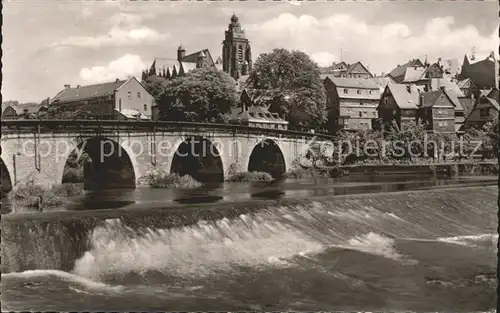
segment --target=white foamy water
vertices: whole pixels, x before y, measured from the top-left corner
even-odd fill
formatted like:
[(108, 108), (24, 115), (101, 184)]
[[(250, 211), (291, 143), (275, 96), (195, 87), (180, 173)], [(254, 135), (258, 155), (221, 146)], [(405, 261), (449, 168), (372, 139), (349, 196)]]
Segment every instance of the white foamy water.
[(498, 241), (498, 234), (482, 234), (478, 235), (470, 235), (460, 236), (448, 237), (438, 238), (438, 241), (467, 246), (474, 246), (476, 243), (481, 242), (486, 242), (490, 241), (493, 244), (497, 239)]
[(384, 256), (389, 259), (398, 260), (402, 259), (402, 255), (398, 254), (394, 247), (394, 240), (390, 238), (371, 232), (370, 233), (360, 236), (355, 237), (350, 239), (347, 244), (342, 247), (352, 249), (371, 254)]
[(54, 276), (61, 280), (71, 283), (79, 284), (84, 287), (89, 289), (93, 289), (115, 291), (120, 291), (124, 288), (121, 286), (113, 286), (100, 282), (92, 280), (88, 278), (79, 276), (74, 274), (58, 270), (53, 270), (47, 269), (41, 270), (29, 270), (21, 272), (16, 272), (1, 274), (1, 277), (6, 279), (11, 278), (22, 278), (26, 279), (35, 278), (41, 278), (49, 276)]
[(84, 277), (98, 278), (110, 274), (123, 274), (131, 272), (140, 273), (152, 270), (185, 275), (205, 275), (217, 270), (228, 270), (237, 265), (248, 265), (254, 266), (263, 264), (274, 265), (284, 265), (283, 259), (287, 259), (304, 251), (319, 251), (323, 249), (322, 245), (306, 237), (297, 231), (276, 221), (265, 220), (259, 216), (253, 217), (242, 215), (237, 219), (233, 220), (223, 219), (212, 223), (200, 222), (192, 226), (175, 229), (161, 229), (155, 230), (147, 228), (138, 235), (119, 221), (115, 220), (107, 220), (105, 225), (95, 228), (90, 237), (92, 250), (86, 252), (82, 258), (76, 261), (73, 272)]

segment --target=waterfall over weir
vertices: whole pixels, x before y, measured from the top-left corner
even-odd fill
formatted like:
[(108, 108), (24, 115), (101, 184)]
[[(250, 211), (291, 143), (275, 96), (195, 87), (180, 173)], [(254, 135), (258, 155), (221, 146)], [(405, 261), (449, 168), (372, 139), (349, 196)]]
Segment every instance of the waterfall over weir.
[(2, 310), (9, 311), (216, 311), (320, 311), (346, 311), (481, 312), (491, 311), (495, 304), (496, 187), (463, 187), (420, 191), (341, 196), (313, 197), (306, 199), (209, 204), (170, 208), (152, 207), (89, 211), (65, 211), (37, 214), (14, 214), (2, 217)]
[(265, 201), (255, 203), (225, 204), (214, 207), (202, 205), (179, 209), (154, 209), (81, 212), (60, 212), (54, 213), (10, 216), (2, 219), (2, 273), (41, 269), (55, 269), (74, 272), (83, 276), (95, 278), (106, 274), (165, 270), (180, 273), (201, 274), (205, 271), (243, 265), (251, 266), (276, 260), (285, 260), (301, 253), (317, 252), (328, 247), (343, 247), (398, 258), (397, 253), (392, 252), (390, 245), (393, 238), (433, 239), (442, 237), (471, 236), (481, 233), (494, 233), (496, 228), (494, 224), (496, 190), (491, 187), (440, 190), (339, 197), (324, 197), (313, 200)]

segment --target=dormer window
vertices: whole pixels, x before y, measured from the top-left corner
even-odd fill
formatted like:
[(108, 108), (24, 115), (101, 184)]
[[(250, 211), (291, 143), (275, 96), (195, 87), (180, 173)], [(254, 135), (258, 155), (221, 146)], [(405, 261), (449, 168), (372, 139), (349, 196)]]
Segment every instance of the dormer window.
[(346, 94), (348, 93), (348, 89), (343, 89), (343, 93)]

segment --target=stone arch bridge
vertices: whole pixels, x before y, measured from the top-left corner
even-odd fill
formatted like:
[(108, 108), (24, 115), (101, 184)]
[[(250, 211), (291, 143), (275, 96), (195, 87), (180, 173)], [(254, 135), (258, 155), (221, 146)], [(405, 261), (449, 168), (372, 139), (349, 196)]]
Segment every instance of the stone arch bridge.
[(15, 120), (2, 122), (1, 153), (2, 189), (7, 190), (16, 184), (25, 180), (35, 173), (52, 184), (61, 183), (71, 154), (78, 159), (85, 153), (90, 159), (85, 167), (85, 184), (87, 189), (98, 188), (135, 188), (140, 178), (155, 169), (182, 174), (189, 174), (201, 182), (222, 181), (234, 173), (242, 171), (265, 171), (276, 177), (290, 169), (294, 161), (305, 155), (312, 142), (331, 140), (331, 136), (283, 130), (255, 128), (236, 125), (169, 122), (111, 121), (79, 120)]

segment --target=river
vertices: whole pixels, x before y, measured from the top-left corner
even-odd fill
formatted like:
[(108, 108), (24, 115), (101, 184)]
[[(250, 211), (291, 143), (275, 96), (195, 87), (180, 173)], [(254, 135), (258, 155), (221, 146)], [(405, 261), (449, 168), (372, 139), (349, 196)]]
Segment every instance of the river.
[(11, 207), (2, 214), (2, 310), (25, 311), (233, 311), (237, 310), (280, 311), (358, 311), (467, 312), (494, 311), (496, 304), (496, 264), (497, 190), (495, 177), (464, 177), (449, 179), (407, 178), (364, 181), (301, 180), (253, 184), (227, 184), (190, 190), (169, 190), (141, 188), (132, 191), (120, 190), (91, 192), (49, 212), (33, 213)]

